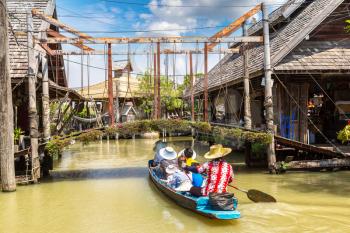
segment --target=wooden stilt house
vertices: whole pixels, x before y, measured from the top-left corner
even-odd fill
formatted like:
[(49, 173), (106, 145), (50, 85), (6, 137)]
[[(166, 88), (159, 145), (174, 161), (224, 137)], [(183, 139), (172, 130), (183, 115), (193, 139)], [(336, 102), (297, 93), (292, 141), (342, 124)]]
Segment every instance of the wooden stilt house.
[[(305, 143), (323, 143), (336, 139), (336, 132), (346, 125), (346, 121), (350, 116), (350, 112), (347, 112), (348, 106), (344, 106), (350, 98), (350, 34), (345, 31), (346, 24), (345, 20), (350, 18), (349, 12), (350, 0), (323, 0), (299, 1), (289, 0), (269, 15), (270, 30), (271, 58), (274, 82), (273, 87), (274, 119), (276, 133), (284, 137)], [(225, 56), (209, 73), (209, 88), (211, 107), (211, 120), (216, 121), (215, 111), (217, 99), (225, 101), (225, 115), (221, 122), (238, 124), (244, 120), (243, 98), (244, 90), (243, 85), (244, 67), (242, 54), (231, 54)], [(263, 66), (264, 62), (263, 45), (257, 43), (249, 46), (249, 61), (248, 65), (250, 85), (252, 121), (253, 129), (265, 129), (264, 108), (264, 73)], [(262, 36), (262, 21), (252, 25), (248, 30), (248, 35)], [(203, 78), (195, 83), (194, 91), (197, 97), (202, 97), (204, 89)], [(239, 48), (240, 44), (236, 43), (231, 46)]]
[(55, 0), (7, 0), (7, 9), (9, 20), (9, 25), (8, 29), (9, 39), (10, 65), (11, 69), (10, 74), (12, 80), (14, 115), (14, 123), (15, 127), (21, 128), (27, 136), (29, 135), (26, 147), (30, 146), (31, 150), (32, 179), (35, 183), (40, 176), (40, 170), (38, 150), (38, 146), (41, 141), (47, 141), (50, 137), (50, 100), (56, 99), (57, 100), (64, 97), (78, 101), (82, 98), (77, 92), (69, 89), (66, 76), (64, 60), (63, 56), (53, 56), (48, 53), (52, 49), (61, 49), (59, 44), (55, 45), (37, 45), (34, 38), (45, 38), (55, 34), (59, 33), (59, 29), (40, 19), (32, 16), (32, 9), (36, 9), (40, 12), (57, 19), (56, 5)]

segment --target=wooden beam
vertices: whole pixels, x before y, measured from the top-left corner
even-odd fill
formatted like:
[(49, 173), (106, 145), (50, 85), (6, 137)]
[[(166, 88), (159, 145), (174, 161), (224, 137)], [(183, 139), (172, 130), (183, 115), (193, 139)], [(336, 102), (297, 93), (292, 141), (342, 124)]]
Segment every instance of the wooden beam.
[[(67, 37), (56, 31), (49, 29), (47, 32), (47, 34), (55, 38), (59, 38), (63, 39), (67, 38)], [(87, 46), (82, 44), (83, 43), (74, 43), (71, 45), (73, 45), (83, 50), (84, 51), (86, 51), (91, 52), (95, 50)], [(59, 54), (54, 54), (57, 55), (61, 55)], [(81, 54), (81, 51), (80, 52)]]
[(32, 15), (37, 17), (53, 25), (62, 29), (79, 37), (80, 38), (88, 39), (92, 38), (91, 36), (84, 33), (82, 33), (75, 29), (58, 21), (58, 20), (53, 18), (50, 16), (40, 12), (39, 10), (34, 8), (33, 10), (32, 8)]
[(153, 112), (153, 118), (156, 119), (157, 119), (158, 115), (157, 100), (158, 91), (157, 86), (158, 85), (157, 78), (157, 70), (156, 72), (157, 64), (156, 54), (155, 52), (153, 56), (154, 62), (153, 60), (154, 64), (153, 66), (154, 72), (153, 76), (154, 80), (153, 78), (154, 82), (153, 80), (154, 89)]
[[(80, 51), (70, 51), (56, 50), (52, 50), (54, 55), (105, 55), (106, 52), (102, 50), (95, 50), (91, 49), (94, 50), (90, 52), (84, 51), (78, 50)], [(190, 54), (188, 53), (197, 54), (203, 54), (205, 50), (199, 49), (201, 50), (190, 50), (192, 49), (186, 50), (175, 50), (165, 49), (160, 51), (160, 54)], [(209, 54), (225, 54), (238, 53), (240, 52), (239, 48), (233, 48), (231, 49), (222, 49), (218, 50), (208, 51)], [(125, 56), (129, 54), (130, 55), (149, 55), (149, 51), (143, 50), (145, 51), (133, 52), (129, 52), (131, 53), (125, 52), (113, 52), (112, 55), (123, 55)]]
[(216, 38), (202, 37), (196, 36), (198, 37), (136, 37), (132, 38), (122, 37), (98, 37), (86, 39), (84, 38), (54, 38), (40, 39), (36, 38), (36, 42), (39, 43), (58, 44), (56, 43), (71, 44), (75, 43), (94, 44), (103, 44), (107, 43), (116, 44), (144, 43), (154, 43), (158, 42), (163, 43), (203, 43), (207, 42), (214, 43), (222, 43), (245, 42), (249, 43), (252, 42), (259, 42), (259, 43), (263, 42), (263, 36), (250, 36), (248, 37), (238, 36), (226, 38)]
[(286, 163), (284, 167), (279, 161), (278, 164), (278, 168), (280, 171), (293, 170), (309, 170), (322, 169), (326, 169), (345, 168), (350, 166), (350, 158), (344, 158), (342, 159), (332, 159), (312, 160), (293, 161)]
[[(273, 135), (275, 134), (274, 125), (273, 105), (272, 86), (272, 81), (271, 77), (272, 73), (271, 65), (270, 44), (269, 26), (268, 9), (266, 4), (264, 3), (262, 7), (263, 9), (263, 24), (264, 46), (264, 61), (265, 83), (265, 96), (264, 105), (266, 114), (265, 115), (267, 132)], [(268, 144), (267, 149), (267, 156), (268, 166), (271, 173), (276, 173), (276, 161), (275, 146), (274, 137), (272, 137), (271, 143)]]
[(112, 67), (112, 47), (110, 43), (108, 45), (108, 108), (109, 112), (110, 124), (112, 126), (114, 126), (115, 122), (114, 112), (113, 93), (113, 86)]
[(4, 0), (0, 0), (0, 26), (0, 82), (0, 150), (0, 169), (1, 177), (0, 175), (1, 185), (2, 191), (7, 192), (16, 191), (15, 168), (14, 158), (13, 156), (14, 152), (13, 139), (14, 141), (13, 132), (13, 110), (11, 80), (10, 74), (9, 53), (9, 40), (7, 28), (8, 22), (7, 18), (6, 1)]
[(190, 84), (191, 100), (191, 121), (195, 121), (195, 118), (194, 103), (193, 87), (194, 85), (193, 73), (192, 58), (192, 52), (190, 52), (189, 55), (190, 77)]
[[(229, 25), (218, 32), (209, 39), (216, 39), (226, 37), (233, 33), (235, 31), (240, 28), (243, 23), (252, 16), (259, 12), (261, 9), (261, 4), (259, 4), (236, 20)], [(207, 46), (209, 51), (213, 49), (218, 43), (217, 42), (213, 42)]]
[(47, 141), (49, 140), (51, 136), (50, 127), (50, 107), (49, 92), (49, 88), (48, 67), (48, 63), (47, 59), (45, 55), (41, 55), (42, 69), (42, 118), (43, 130), (44, 140)]
[(47, 31), (47, 35), (49, 35), (56, 38), (63, 38), (61, 39), (66, 38), (67, 38), (67, 37), (58, 32), (51, 29), (48, 29)]
[(207, 122), (208, 122), (209, 118), (208, 120), (208, 46), (207, 42), (205, 42), (204, 47), (204, 121)]
[[(37, 109), (36, 86), (36, 76), (37, 66), (35, 50), (34, 51), (35, 44), (33, 40), (33, 33), (29, 33), (27, 38), (28, 42), (28, 72), (27, 77), (28, 75), (28, 89), (29, 103), (28, 110), (30, 130), (31, 157), (32, 171), (32, 180), (36, 183), (40, 177), (40, 164), (38, 150), (38, 140), (39, 136), (38, 127), (38, 113)], [(32, 15), (27, 14), (27, 28), (29, 32), (29, 27), (33, 28), (33, 22)]]
[(48, 53), (51, 57), (52, 56), (56, 55), (54, 50), (53, 50), (50, 48), (49, 47), (46, 43), (43, 43), (39, 45), (46, 51), (47, 55)]
[(161, 83), (161, 79), (160, 62), (160, 42), (157, 42), (157, 119), (160, 119), (161, 117), (161, 97), (160, 92), (161, 86), (160, 88)]
[[(244, 91), (244, 127), (247, 129), (251, 129), (252, 127), (251, 110), (251, 106), (250, 101), (251, 103), (250, 96), (250, 84), (249, 75), (250, 77), (249, 68), (249, 52), (248, 45), (249, 44), (245, 43), (242, 45), (243, 51), (244, 75), (243, 79)], [(246, 35), (248, 34), (247, 30), (247, 26), (245, 22), (243, 25), (243, 34)]]

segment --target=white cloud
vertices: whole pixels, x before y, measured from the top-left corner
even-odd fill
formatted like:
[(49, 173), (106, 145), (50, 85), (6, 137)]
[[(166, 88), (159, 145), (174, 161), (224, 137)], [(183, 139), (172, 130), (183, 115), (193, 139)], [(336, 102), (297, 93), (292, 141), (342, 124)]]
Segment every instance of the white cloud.
[(122, 11), (118, 8), (116, 7), (111, 7), (110, 9), (112, 13), (117, 14), (118, 14)]
[[(189, 29), (197, 27), (211, 27), (216, 26), (226, 21), (230, 22), (237, 18), (260, 2), (256, 0), (238, 0), (234, 1), (222, 0), (194, 0), (190, 1), (182, 0), (151, 0), (148, 6), (151, 13), (151, 15), (147, 14), (147, 18), (142, 14), (139, 18), (146, 20), (141, 24), (135, 25), (138, 29), (140, 28), (152, 30), (158, 23), (160, 28), (164, 27), (164, 25), (175, 25), (182, 29)], [(281, 4), (287, 0), (267, 0), (267, 4)], [(184, 30), (179, 33), (183, 34), (188, 31)], [(185, 7), (189, 5), (192, 6), (199, 6), (197, 7)], [(170, 32), (163, 32), (168, 35)], [(173, 28), (165, 28), (168, 29), (175, 29)], [(237, 6), (235, 7), (229, 7), (231, 6)], [(154, 34), (152, 31), (150, 34)], [(158, 31), (156, 34), (160, 34)], [(199, 7), (204, 6), (206, 7)]]
[[(198, 35), (213, 35), (218, 29), (195, 31), (188, 29), (199, 27), (212, 27), (225, 24), (234, 20), (261, 1), (255, 0), (190, 0), (151, 0), (148, 6), (149, 12), (145, 11), (139, 12), (132, 9), (123, 9), (107, 3), (108, 2), (99, 2), (88, 5), (84, 5), (79, 9), (73, 9), (81, 15), (92, 16), (97, 19), (81, 18), (63, 18), (62, 21), (82, 31), (113, 31), (126, 29), (129, 30), (133, 29), (142, 31), (147, 30), (154, 30), (154, 32), (148, 33), (138, 33), (135, 35), (152, 36), (166, 35), (169, 36), (187, 35), (190, 33)], [(81, 65), (70, 63), (70, 86), (75, 87), (80, 87)], [(133, 56), (132, 59), (137, 72), (144, 72), (147, 68), (147, 64), (152, 63), (146, 56)], [(103, 81), (106, 73), (102, 70), (90, 68), (90, 76), (91, 84)], [(186, 59), (184, 55), (176, 55), (176, 74), (186, 74)], [(103, 56), (90, 56), (90, 64), (99, 67), (105, 67), (105, 62)], [(215, 65), (219, 60), (218, 55), (209, 55), (209, 69)], [(144, 51), (148, 49), (150, 45), (134, 45), (132, 50)], [(203, 72), (203, 55), (198, 55), (198, 72)], [(93, 36), (129, 36), (132, 34), (93, 34)], [(113, 46), (113, 51), (126, 51), (126, 45)], [(169, 62), (168, 73), (171, 75), (173, 71), (172, 56), (169, 56)], [(210, 7), (166, 7), (163, 5), (182, 6), (188, 5), (199, 6), (212, 6)], [(279, 4), (287, 0), (269, 0), (268, 4)], [(183, 45), (177, 44), (177, 49), (193, 47), (195, 45)], [(161, 69), (163, 74), (165, 73), (164, 60), (165, 56), (162, 55)], [(87, 85), (87, 71), (85, 66), (84, 73), (84, 84)], [(246, 6), (248, 7), (215, 7), (216, 6), (234, 5)], [(167, 44), (162, 45), (162, 49), (167, 48), (173, 48), (173, 45)], [(113, 56), (113, 60), (124, 59), (127, 57)], [(79, 63), (80, 57), (71, 57), (69, 58)], [(93, 46), (91, 46), (100, 50), (104, 47)], [(67, 14), (63, 10), (59, 10), (61, 14)], [(158, 31), (160, 30), (170, 30), (168, 31)]]
[[(153, 22), (148, 26), (149, 30), (168, 30), (170, 31), (159, 32), (163, 34), (176, 35), (180, 35), (181, 32), (185, 32), (180, 30), (185, 30), (186, 28), (185, 26), (177, 24), (178, 23), (171, 23), (166, 21), (162, 21), (160, 22)], [(171, 30), (174, 29), (179, 29), (175, 31), (173, 31)]]

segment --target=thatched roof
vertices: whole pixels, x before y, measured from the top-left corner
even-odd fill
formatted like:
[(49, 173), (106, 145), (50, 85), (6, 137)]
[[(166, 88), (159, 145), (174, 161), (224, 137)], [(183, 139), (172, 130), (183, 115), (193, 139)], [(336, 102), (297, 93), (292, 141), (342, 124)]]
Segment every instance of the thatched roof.
[[(326, 0), (302, 1), (295, 1), (299, 3), (290, 6), (291, 0), (284, 5), (269, 16), (270, 20), (274, 20), (281, 21), (281, 17), (283, 17), (284, 26), (276, 30), (276, 32), (270, 34), (271, 64), (275, 68), (275, 72), (280, 72), (284, 69), (313, 69), (318, 68), (312, 65), (317, 63), (312, 59), (319, 51), (318, 59), (324, 59), (321, 61), (328, 64), (323, 67), (340, 73), (344, 67), (347, 71), (348, 62), (344, 63), (339, 57), (338, 59), (339, 63), (334, 61), (334, 55), (340, 54), (348, 47), (339, 43), (340, 47), (335, 48), (335, 44), (329, 44), (328, 41), (322, 41), (313, 44), (305, 40), (314, 30), (318, 27), (343, 3), (347, 3), (347, 0)], [(225, 84), (231, 84), (241, 82), (244, 74), (243, 65), (243, 56), (238, 53), (233, 55), (227, 55), (209, 72), (208, 77), (209, 81), (208, 84), (209, 90), (213, 90)], [(252, 78), (263, 74), (263, 67), (264, 63), (263, 54), (264, 49), (262, 43), (250, 49), (249, 71)], [(261, 27), (261, 23), (257, 23), (248, 30), (250, 35), (262, 35)], [(203, 92), (203, 79), (199, 79), (194, 86), (194, 93), (198, 94)], [(300, 59), (307, 61), (313, 60), (306, 65), (300, 66)], [(315, 46), (314, 50), (306, 46)], [(327, 47), (333, 50), (328, 52), (326, 48)], [(296, 63), (292, 63), (292, 60), (298, 60)], [(349, 60), (349, 56), (344, 60)]]
[[(139, 88), (139, 84), (140, 82), (137, 78), (131, 77), (130, 76), (129, 86), (130, 84), (130, 88), (128, 91), (128, 77), (126, 76), (122, 76), (119, 78), (114, 78), (113, 81), (113, 95), (115, 98), (116, 94), (116, 87), (118, 83), (119, 89), (119, 98), (127, 98), (129, 99), (134, 97), (139, 98), (141, 95)], [(108, 84), (107, 80), (93, 85), (90, 85), (90, 87), (91, 88), (85, 87), (81, 90), (82, 89), (77, 90), (77, 92), (82, 94), (85, 98), (89, 98), (91, 96), (96, 100), (101, 100), (108, 99)]]

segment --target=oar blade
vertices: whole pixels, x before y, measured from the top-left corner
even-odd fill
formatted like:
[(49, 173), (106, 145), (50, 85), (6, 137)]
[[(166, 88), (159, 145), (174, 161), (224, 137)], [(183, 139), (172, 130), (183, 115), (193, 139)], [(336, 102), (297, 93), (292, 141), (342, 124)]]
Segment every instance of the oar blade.
[(276, 199), (270, 195), (265, 193), (258, 190), (253, 189), (249, 189), (247, 193), (247, 197), (254, 202), (276, 202)]

